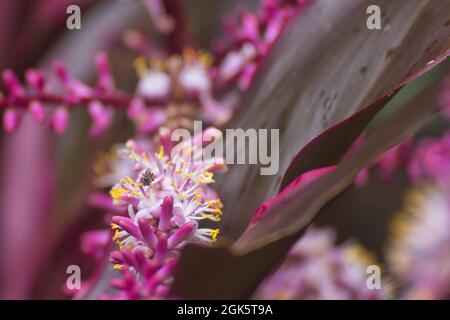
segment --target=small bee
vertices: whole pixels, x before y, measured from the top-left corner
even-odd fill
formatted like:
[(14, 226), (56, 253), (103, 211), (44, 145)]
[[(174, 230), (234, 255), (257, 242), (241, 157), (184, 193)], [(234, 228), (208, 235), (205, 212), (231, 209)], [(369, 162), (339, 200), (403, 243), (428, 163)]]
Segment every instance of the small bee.
[(155, 177), (155, 176), (148, 167), (143, 174), (141, 180), (140, 178), (140, 182), (145, 186), (148, 186), (154, 181)]

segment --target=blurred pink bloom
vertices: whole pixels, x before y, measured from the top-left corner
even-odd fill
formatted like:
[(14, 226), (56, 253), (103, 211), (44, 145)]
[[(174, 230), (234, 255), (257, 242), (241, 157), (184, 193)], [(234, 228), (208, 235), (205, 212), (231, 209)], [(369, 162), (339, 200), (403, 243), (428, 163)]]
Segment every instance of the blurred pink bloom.
[(450, 227), (450, 201), (449, 184), (443, 185), (426, 184), (416, 187), (408, 193), (403, 210), (397, 216), (392, 225), (392, 235), (388, 249), (388, 255), (389, 265), (397, 279), (402, 290), (400, 298), (409, 299), (450, 299), (450, 237), (449, 233)]
[(418, 142), (412, 155), (411, 160), (408, 166), (408, 172), (412, 180), (415, 181), (419, 179), (430, 179), (436, 181), (440, 181), (448, 183), (450, 176), (450, 132), (446, 132), (441, 138), (426, 138), (422, 139)]
[[(156, 101), (153, 106), (145, 107), (142, 100), (134, 100), (130, 105), (128, 115), (135, 123), (140, 133), (148, 134), (153, 133), (162, 125), (172, 128), (184, 127), (191, 128), (193, 119), (203, 120), (215, 126), (223, 125), (230, 119), (234, 100), (227, 99), (226, 95), (222, 102), (214, 97), (215, 93), (213, 89), (214, 77), (214, 71), (212, 65), (213, 57), (207, 53), (187, 47), (180, 54), (176, 54), (165, 57), (150, 57), (147, 62), (143, 56), (136, 60), (136, 67), (140, 79), (137, 86), (137, 95)], [(155, 108), (159, 106), (164, 106), (164, 108)]]
[(309, 1), (307, 0), (296, 1), (282, 0), (267, 0), (261, 2), (261, 6), (257, 13), (246, 11), (241, 12), (237, 19), (227, 19), (225, 26), (228, 37), (228, 41), (216, 40), (213, 46), (219, 58), (216, 71), (219, 82), (222, 86), (236, 80), (241, 90), (246, 90), (249, 86), (260, 62), (267, 54), (274, 43), (290, 20), (303, 9)]
[[(106, 132), (112, 123), (116, 108), (132, 108), (135, 101), (140, 100), (145, 109), (148, 104), (152, 104), (154, 112), (148, 115), (147, 120), (153, 119), (156, 114), (161, 113), (154, 104), (143, 97), (136, 97), (121, 91), (115, 87), (107, 56), (103, 53), (99, 53), (95, 61), (97, 73), (97, 83), (95, 87), (90, 87), (69, 75), (64, 64), (60, 61), (55, 61), (53, 67), (58, 83), (49, 86), (43, 72), (35, 69), (30, 69), (25, 72), (26, 85), (22, 84), (14, 72), (10, 70), (3, 71), (3, 81), (8, 92), (5, 96), (0, 93), (0, 110), (5, 109), (3, 116), (3, 126), (7, 132), (13, 132), (18, 126), (23, 113), (30, 112), (36, 121), (47, 125), (52, 128), (55, 133), (60, 134), (64, 133), (69, 123), (70, 112), (75, 107), (81, 105), (87, 106), (88, 112), (92, 119), (92, 126), (90, 132), (91, 138), (97, 138)], [(152, 131), (165, 121), (153, 121)], [(129, 117), (134, 119), (132, 112)]]
[(94, 230), (86, 232), (82, 235), (81, 242), (81, 248), (82, 252), (94, 258), (95, 260), (99, 260), (103, 255), (104, 249), (110, 244), (111, 240), (111, 234), (110, 230), (102, 229), (98, 230)]
[(385, 283), (381, 283), (381, 289), (369, 289), (367, 285), (367, 267), (376, 263), (368, 252), (358, 244), (351, 242), (342, 244), (338, 246), (334, 245), (335, 237), (333, 229), (323, 229), (309, 228), (301, 239), (294, 245), (285, 261), (280, 268), (261, 285), (257, 292), (256, 297), (262, 299), (315, 299), (326, 300), (331, 299), (336, 300), (365, 299), (385, 299), (389, 297), (390, 287)]
[[(396, 171), (407, 166), (412, 157), (413, 143), (411, 139), (407, 139), (391, 148), (385, 152), (369, 165), (360, 170), (355, 179), (355, 184), (358, 188), (364, 186), (367, 182), (369, 178), (369, 174), (371, 170), (374, 170), (378, 177), (385, 182), (389, 182), (392, 178)], [(349, 152), (358, 147), (362, 142), (364, 138), (359, 138), (353, 145)]]

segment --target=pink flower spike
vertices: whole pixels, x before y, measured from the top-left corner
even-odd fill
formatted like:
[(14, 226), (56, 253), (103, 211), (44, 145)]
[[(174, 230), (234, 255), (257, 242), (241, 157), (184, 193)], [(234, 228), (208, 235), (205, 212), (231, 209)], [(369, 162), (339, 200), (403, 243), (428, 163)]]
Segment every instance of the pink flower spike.
[(62, 61), (58, 60), (55, 60), (53, 64), (53, 68), (55, 72), (55, 73), (61, 82), (66, 86), (68, 86), (70, 79), (70, 77), (65, 66), (64, 65)]
[(19, 125), (20, 121), (20, 115), (18, 111), (14, 109), (10, 108), (6, 109), (3, 115), (3, 126), (5, 130), (7, 133), (11, 133), (15, 131)]
[(83, 233), (81, 237), (81, 251), (86, 254), (89, 255), (95, 259), (100, 259), (105, 249), (108, 245), (110, 241), (111, 235), (109, 230), (100, 229), (102, 230), (94, 230)]
[(173, 205), (173, 198), (169, 196), (164, 198), (163, 204), (161, 206), (161, 210), (159, 224), (158, 228), (163, 232), (167, 230), (169, 226), (170, 222), (170, 218), (172, 217)]
[(114, 83), (111, 70), (109, 64), (107, 55), (103, 52), (101, 52), (96, 55), (96, 60), (95, 58), (98, 77), (98, 84), (101, 90), (106, 90), (110, 89), (114, 87)]
[(127, 289), (128, 285), (127, 285), (126, 281), (125, 281), (121, 279), (115, 279), (111, 280), (111, 285), (112, 287), (120, 290), (123, 290)]
[(88, 111), (93, 121), (93, 125), (90, 131), (90, 138), (97, 138), (108, 129), (112, 121), (112, 110), (109, 110), (104, 107), (103, 104), (96, 100), (91, 102), (88, 107)]
[(38, 92), (41, 93), (44, 91), (45, 83), (45, 79), (44, 75), (41, 71), (34, 69), (30, 69), (26, 71), (25, 76), (26, 79), (28, 84)]
[(147, 283), (147, 287), (149, 291), (154, 292), (161, 284), (163, 282), (169, 278), (172, 277), (177, 263), (177, 259), (170, 259), (166, 261), (165, 261), (163, 266), (153, 274), (151, 274), (146, 278), (148, 279)]
[(255, 63), (251, 63), (253, 64), (249, 64), (243, 71), (239, 80), (239, 87), (243, 90), (247, 90), (252, 82), (257, 69), (257, 64)]
[(155, 253), (155, 261), (160, 262), (162, 262), (164, 259), (167, 252), (168, 247), (167, 244), (167, 235), (166, 233), (162, 233), (159, 238), (158, 241)]
[(131, 252), (126, 249), (122, 250), (121, 251), (122, 255), (127, 265), (135, 267), (136, 266), (136, 262), (134, 256)]
[(175, 259), (171, 258), (173, 259), (168, 259), (162, 267), (156, 272), (155, 277), (156, 278), (163, 280), (171, 276), (175, 270), (175, 268), (177, 264), (177, 259)]
[(175, 248), (177, 246), (188, 238), (196, 227), (195, 223), (190, 222), (185, 224), (181, 227), (173, 234), (172, 234), (168, 240), (168, 248), (171, 249)]
[(67, 90), (73, 95), (71, 100), (77, 101), (81, 99), (87, 99), (92, 98), (93, 90), (84, 84), (77, 80), (71, 78), (65, 66), (62, 61), (57, 60), (53, 63), (53, 67), (56, 75)]
[(112, 218), (112, 222), (120, 226), (121, 227), (128, 233), (134, 237), (138, 239), (142, 239), (142, 235), (139, 229), (133, 222), (130, 218), (119, 216), (113, 216)]
[(69, 89), (71, 94), (72, 94), (78, 99), (89, 99), (93, 98), (93, 90), (89, 87), (81, 82), (77, 80), (70, 80), (69, 83), (68, 89)]
[(121, 251), (112, 251), (109, 258), (112, 263), (117, 264), (123, 264), (125, 261), (123, 255)]
[(255, 42), (253, 43), (257, 43), (259, 42), (259, 38), (258, 21), (257, 17), (251, 13), (247, 12), (245, 12), (242, 17), (242, 36), (248, 40)]
[(39, 123), (42, 123), (45, 119), (45, 113), (44, 106), (41, 102), (37, 100), (34, 100), (30, 102), (29, 106), (29, 110), (34, 119)]
[(175, 25), (175, 22), (173, 18), (167, 14), (162, 0), (145, 0), (145, 3), (150, 16), (155, 27), (160, 33), (165, 34), (171, 33), (174, 29)]
[(121, 212), (122, 210), (113, 204), (111, 197), (107, 194), (102, 192), (94, 192), (89, 195), (88, 200), (89, 205), (95, 208), (97, 208), (106, 211), (117, 212)]
[(127, 114), (130, 119), (136, 119), (140, 116), (141, 116), (145, 109), (145, 105), (142, 99), (141, 99), (136, 98), (131, 101), (127, 110)]
[(155, 289), (155, 295), (158, 297), (166, 297), (169, 293), (170, 289), (171, 288), (165, 285), (158, 285)]
[(136, 263), (136, 266), (141, 273), (149, 267), (149, 261), (145, 255), (144, 251), (140, 248), (138, 248), (133, 251), (135, 263)]
[(62, 106), (57, 108), (54, 112), (51, 120), (51, 124), (53, 129), (55, 133), (60, 134), (64, 133), (68, 125), (69, 119), (69, 114), (67, 108), (64, 106)]
[(154, 231), (150, 225), (145, 219), (142, 218), (138, 220), (138, 225), (143, 238), (149, 246), (150, 248), (155, 249), (157, 245), (158, 240), (156, 235)]
[(281, 17), (277, 17), (269, 22), (264, 36), (265, 39), (264, 39), (266, 43), (271, 44), (275, 41), (280, 34), (283, 28), (284, 24), (283, 18)]
[(11, 94), (12, 95), (19, 98), (25, 96), (25, 91), (22, 85), (16, 75), (12, 70), (6, 69), (8, 70), (3, 71), (3, 80), (5, 84), (5, 85)]
[(142, 272), (145, 279), (151, 279), (160, 266), (155, 260), (151, 259), (152, 260), (147, 260), (148, 264), (147, 262), (146, 270), (145, 270)]

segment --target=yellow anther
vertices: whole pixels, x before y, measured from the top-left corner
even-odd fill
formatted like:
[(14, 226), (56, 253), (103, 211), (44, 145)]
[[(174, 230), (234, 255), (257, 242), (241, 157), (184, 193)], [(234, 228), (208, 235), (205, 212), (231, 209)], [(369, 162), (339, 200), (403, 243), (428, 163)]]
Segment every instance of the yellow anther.
[(117, 239), (115, 242), (119, 247), (120, 250), (124, 249), (123, 248), (123, 246), (121, 242)]
[(141, 193), (134, 191), (133, 191), (130, 193), (137, 197), (142, 197), (143, 195)]
[(115, 232), (113, 237), (112, 240), (115, 241), (119, 239), (119, 230), (117, 229), (115, 229)]
[(217, 239), (217, 237), (220, 231), (220, 229), (214, 229), (216, 230), (211, 230), (210, 232), (212, 240), (212, 241), (216, 241)]
[(139, 57), (134, 60), (133, 64), (137, 74), (138, 74), (139, 78), (143, 78), (148, 71), (146, 60), (144, 57)]
[(157, 155), (160, 160), (163, 160), (164, 154), (164, 150), (162, 146), (161, 145), (159, 151)]
[(120, 200), (120, 199), (123, 195), (128, 193), (128, 190), (122, 188), (116, 187), (115, 187), (111, 189), (110, 194), (114, 201), (115, 200)]

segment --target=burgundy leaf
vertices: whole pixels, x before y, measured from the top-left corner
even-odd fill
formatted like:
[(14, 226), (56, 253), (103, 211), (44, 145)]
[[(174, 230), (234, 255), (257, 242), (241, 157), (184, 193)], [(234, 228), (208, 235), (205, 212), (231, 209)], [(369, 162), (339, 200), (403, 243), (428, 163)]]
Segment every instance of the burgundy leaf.
[[(247, 229), (240, 238), (229, 247), (215, 248), (206, 248), (190, 245), (183, 249), (172, 289), (172, 294), (192, 299), (208, 298), (237, 299), (250, 297), (260, 282), (282, 259), (323, 205), (349, 186), (360, 169), (394, 144), (415, 132), (431, 118), (438, 110), (436, 95), (440, 89), (439, 85), (428, 88), (411, 102), (403, 106), (376, 128), (358, 148), (341, 162), (335, 169), (311, 182), (304, 187), (284, 195), (282, 200), (275, 205), (270, 207), (253, 227)], [(353, 123), (351, 118), (336, 127), (338, 131), (346, 122)], [(430, 101), (430, 96), (436, 98)]]
[[(450, 10), (450, 3), (445, 1), (377, 1), (382, 10), (382, 30), (367, 30), (366, 25), (366, 8), (374, 2), (367, 0), (318, 0), (311, 3), (287, 28), (263, 63), (231, 126), (235, 128), (280, 128), (280, 166), (278, 174), (271, 176), (260, 176), (260, 165), (232, 166), (227, 176), (218, 182), (225, 208), (223, 224), (223, 234), (230, 238), (236, 238), (245, 229), (251, 214), (262, 201), (275, 195), (281, 184), (283, 175), (299, 150), (326, 129), (348, 117), (354, 112), (388, 100), (388, 96), (394, 93), (405, 84), (424, 73), (449, 55), (450, 41), (450, 28), (446, 27)], [(338, 160), (365, 125), (370, 117), (363, 113), (351, 131), (336, 137), (334, 150), (326, 155)], [(324, 160), (316, 157), (304, 168), (318, 168)]]

